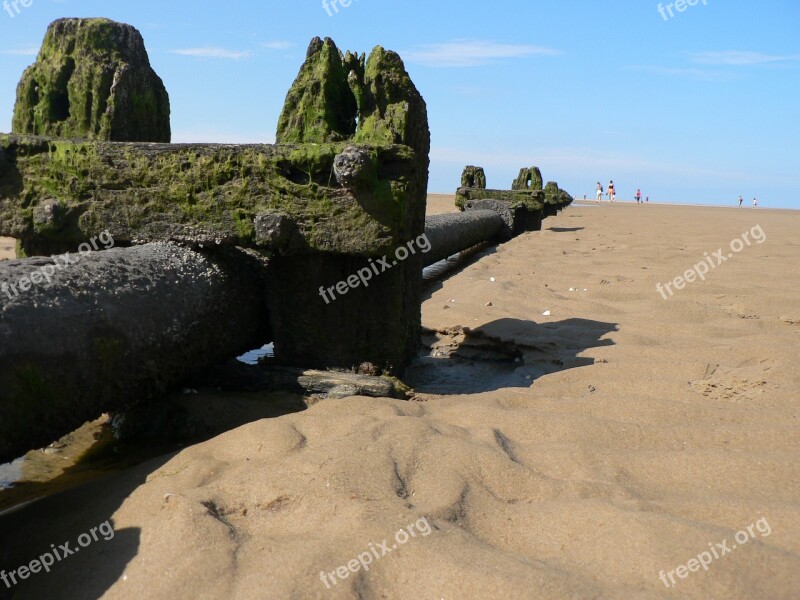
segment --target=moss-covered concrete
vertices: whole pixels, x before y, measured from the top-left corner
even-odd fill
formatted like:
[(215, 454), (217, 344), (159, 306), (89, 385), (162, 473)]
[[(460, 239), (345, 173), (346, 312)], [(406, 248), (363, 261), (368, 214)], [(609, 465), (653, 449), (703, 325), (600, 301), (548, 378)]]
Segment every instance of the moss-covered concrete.
[(499, 190), (472, 188), (459, 188), (456, 192), (456, 197), (455, 204), (461, 210), (465, 210), (467, 203), (471, 200), (482, 200), (491, 199), (503, 201), (509, 203), (509, 208), (517, 208), (521, 207), (533, 211), (541, 211), (544, 206), (544, 196), (542, 192), (521, 191), (509, 190)]
[[(346, 297), (328, 303), (320, 297), (320, 284), (327, 289), (369, 265), (352, 250), (361, 244), (391, 256), (391, 251), (423, 234), (428, 180), (430, 136), (425, 102), (410, 78), (399, 55), (378, 46), (369, 55), (339, 52), (332, 40), (313, 39), (307, 57), (289, 93), (278, 125), (277, 142), (303, 142), (292, 155), (296, 163), (320, 164), (311, 179), (329, 188), (320, 187), (305, 203), (310, 206), (319, 199), (328, 199), (327, 214), (321, 214), (314, 227), (326, 233), (333, 226), (348, 242), (329, 245), (339, 256), (329, 254), (278, 256), (269, 264), (273, 287), (282, 293), (271, 295), (269, 310), (275, 337), (276, 356), (292, 364), (353, 367), (366, 360), (398, 374), (417, 353), (420, 338), (421, 254), (412, 255), (365, 287), (351, 290)], [(343, 152), (337, 147), (339, 157), (331, 179), (332, 155), (316, 156), (326, 142), (346, 139), (351, 144), (375, 149), (371, 158), (354, 149)], [(287, 235), (284, 224), (274, 218), (258, 222), (281, 239)], [(344, 211), (343, 198), (353, 198), (364, 212)], [(388, 227), (391, 235), (377, 238), (375, 223)], [(397, 155), (387, 161), (386, 152)]]
[(543, 181), (541, 172), (539, 168), (535, 166), (528, 168), (522, 168), (517, 178), (512, 184), (512, 190), (520, 190), (543, 191)]
[(416, 354), (420, 338), (421, 254), (413, 254), (375, 277), (375, 281), (331, 302), (320, 296), (320, 286), (330, 289), (370, 265), (368, 258), (392, 257), (394, 249), (407, 244), (424, 233), (430, 142), (426, 105), (397, 54), (378, 47), (369, 56), (340, 53), (331, 40), (314, 39), (284, 106), (278, 127), (278, 145), (179, 145), (122, 143), (0, 134), (4, 172), (0, 175), (0, 234), (20, 238), (31, 249), (71, 248), (107, 230), (119, 246), (166, 240), (188, 243), (197, 248), (243, 246), (270, 252), (268, 316), (278, 359), (286, 364), (307, 367), (352, 367), (368, 361), (398, 374)]
[(474, 166), (466, 166), (462, 172), (461, 181), (461, 188), (471, 188), (486, 189), (487, 183), (485, 172), (483, 168)]
[(35, 63), (25, 71), (18, 85), (12, 125), (13, 133), (67, 138), (80, 138), (119, 141), (170, 142), (170, 112), (169, 97), (162, 81), (151, 67), (141, 34), (132, 26), (105, 19), (59, 19), (49, 26)]
[(386, 144), (404, 144), (414, 149), (423, 166), (427, 169), (430, 146), (430, 134), (428, 126), (426, 105), (407, 72), (399, 55), (378, 45), (371, 53), (366, 62), (364, 77), (364, 96), (359, 108), (359, 124), (355, 139), (359, 143)]
[(351, 52), (342, 54), (331, 39), (314, 38), (309, 45), (305, 61), (287, 96), (278, 124), (276, 139), (277, 143), (319, 143), (336, 142), (350, 139), (356, 143), (381, 146), (399, 144), (411, 147), (416, 153), (420, 173), (426, 188), (429, 163), (430, 139), (426, 104), (407, 72), (400, 56), (379, 46), (374, 47), (368, 58)]
[(358, 108), (355, 96), (349, 84), (341, 53), (331, 39), (314, 38), (309, 45), (305, 62), (288, 93), (278, 124), (276, 139), (277, 143), (322, 143), (344, 141), (355, 135)]
[(545, 195), (545, 200), (547, 204), (554, 204), (560, 207), (567, 206), (573, 202), (573, 197), (558, 186), (557, 182), (548, 182), (544, 189)]
[[(393, 145), (363, 147), (370, 154), (372, 171), (358, 187), (346, 189), (337, 182), (333, 170), (334, 158), (349, 144), (255, 145), (187, 145), (141, 144), (58, 140), (26, 136), (0, 135), (0, 146), (11, 166), (0, 179), (0, 235), (75, 245), (108, 230), (119, 244), (164, 240), (259, 247), (287, 253), (316, 251), (377, 257), (418, 234), (415, 224), (425, 212), (416, 156), (409, 147)], [(294, 236), (277, 241), (258, 237), (253, 223), (260, 215), (280, 215), (293, 224)]]

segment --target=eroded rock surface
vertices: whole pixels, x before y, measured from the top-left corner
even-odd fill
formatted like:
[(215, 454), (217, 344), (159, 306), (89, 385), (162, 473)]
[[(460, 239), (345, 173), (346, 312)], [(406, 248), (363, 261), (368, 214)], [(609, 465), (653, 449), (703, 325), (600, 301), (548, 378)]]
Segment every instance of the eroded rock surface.
[(170, 142), (170, 107), (168, 94), (162, 81), (151, 67), (142, 36), (135, 27), (105, 19), (71, 19), (56, 20), (49, 26), (35, 63), (25, 71), (18, 86), (12, 126), (13, 133), (68, 138), (82, 138), (115, 141)]

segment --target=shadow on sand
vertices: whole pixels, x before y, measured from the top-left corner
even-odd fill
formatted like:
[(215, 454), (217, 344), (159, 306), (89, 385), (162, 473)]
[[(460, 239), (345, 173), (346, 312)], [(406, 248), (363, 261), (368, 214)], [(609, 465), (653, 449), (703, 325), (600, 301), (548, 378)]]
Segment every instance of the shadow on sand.
[(531, 321), (506, 318), (497, 320), (475, 329), (458, 327), (441, 331), (425, 331), (423, 336), (424, 350), (406, 372), (405, 381), (418, 392), (443, 395), (471, 394), (492, 391), (504, 388), (529, 388), (537, 378), (547, 374), (594, 364), (595, 358), (578, 356), (591, 348), (613, 345), (613, 341), (602, 338), (618, 328), (617, 324), (581, 319), (568, 319), (563, 321), (538, 324)]
[[(41, 495), (50, 494), (43, 498), (0, 512), (0, 573), (5, 571), (9, 584), (14, 583), (8, 574), (69, 542), (69, 549), (78, 551), (54, 563), (49, 572), (29, 573), (25, 581), (16, 576), (17, 583), (9, 588), (0, 577), (0, 599), (38, 599), (93, 600), (101, 597), (121, 578), (126, 567), (139, 551), (141, 530), (133, 527), (117, 529), (112, 517), (128, 497), (149, 478), (170, 475), (158, 473), (160, 468), (179, 453), (175, 440), (151, 438), (128, 443), (149, 447), (149, 458), (142, 462), (147, 449), (126, 447), (93, 449), (102, 455), (96, 458), (80, 460), (54, 479), (43, 483), (25, 483), (18, 489), (6, 490), (6, 505)], [(175, 409), (182, 403), (192, 403), (188, 421), (182, 421), (183, 431), (192, 433), (191, 439), (181, 439), (187, 444), (198, 443), (244, 424), (266, 418), (273, 418), (303, 410), (302, 398), (293, 394), (239, 394), (202, 390), (198, 394), (180, 395), (170, 401), (171, 408), (165, 415), (185, 414)], [(98, 531), (98, 540), (81, 549), (77, 541), (82, 534), (87, 534), (107, 521), (114, 527), (114, 537), (107, 541)], [(165, 416), (150, 412), (150, 422)]]
[(546, 230), (552, 232), (559, 233), (576, 232), (581, 231), (585, 229), (584, 227), (551, 227)]

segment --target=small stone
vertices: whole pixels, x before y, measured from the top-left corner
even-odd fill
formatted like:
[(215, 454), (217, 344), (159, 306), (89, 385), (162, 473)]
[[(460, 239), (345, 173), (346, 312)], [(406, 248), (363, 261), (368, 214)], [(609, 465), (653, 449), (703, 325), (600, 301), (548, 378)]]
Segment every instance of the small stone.
[(359, 365), (357, 372), (361, 375), (377, 376), (380, 375), (380, 369), (372, 363), (368, 362), (364, 362)]
[(551, 311), (548, 310), (543, 313), (543, 316), (551, 316)]
[(492, 282), (496, 282), (496, 278), (495, 277), (491, 277), (490, 280)]
[(360, 181), (368, 182), (373, 175), (374, 167), (369, 152), (365, 149), (352, 146), (348, 146), (344, 151), (335, 157), (333, 166), (335, 175), (339, 183), (346, 188), (355, 188)]
[(444, 309), (448, 309), (452, 308), (450, 306), (446, 304), (446, 305), (443, 306)]
[(491, 302), (487, 302), (485, 306), (488, 307), (492, 307), (493, 305), (494, 304), (490, 301)]

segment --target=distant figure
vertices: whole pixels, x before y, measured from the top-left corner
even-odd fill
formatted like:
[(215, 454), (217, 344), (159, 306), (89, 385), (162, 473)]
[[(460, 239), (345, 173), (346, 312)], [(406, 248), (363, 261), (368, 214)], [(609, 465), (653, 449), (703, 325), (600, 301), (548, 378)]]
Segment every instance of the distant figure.
[(649, 196), (646, 197), (646, 202), (649, 203)]
[(615, 186), (613, 180), (611, 180), (608, 187), (608, 196), (611, 203), (615, 202)]
[(758, 201), (754, 196), (753, 203), (753, 207), (756, 208), (758, 207)]
[(636, 198), (637, 204), (641, 203), (641, 193), (640, 189), (637, 189), (636, 196)]
[(741, 194), (738, 199), (738, 204), (740, 208), (743, 204), (743, 198)]
[(598, 202), (602, 202), (603, 191), (604, 193), (603, 187), (599, 181), (597, 183), (596, 194), (597, 200)]

